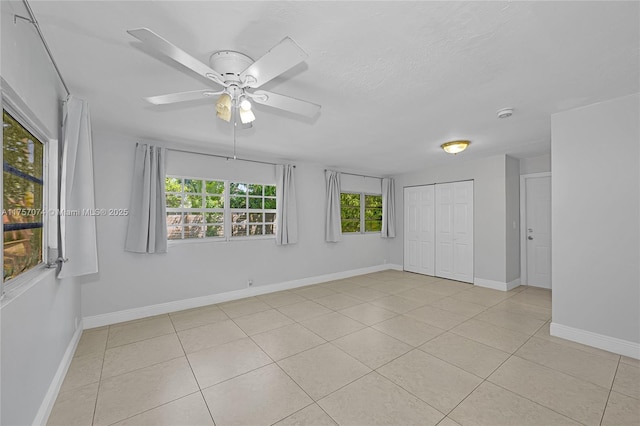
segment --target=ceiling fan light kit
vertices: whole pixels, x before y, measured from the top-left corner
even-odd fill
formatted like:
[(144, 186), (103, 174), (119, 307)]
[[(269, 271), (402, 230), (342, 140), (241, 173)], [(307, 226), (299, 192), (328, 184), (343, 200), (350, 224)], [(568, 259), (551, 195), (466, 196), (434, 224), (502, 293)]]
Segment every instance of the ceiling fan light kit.
[(155, 50), (165, 55), (191, 71), (208, 79), (213, 86), (222, 86), (222, 91), (200, 90), (148, 97), (143, 99), (155, 105), (197, 100), (202, 98), (220, 95), (215, 104), (217, 117), (228, 122), (233, 121), (233, 126), (237, 126), (236, 119), (239, 115), (242, 124), (249, 124), (256, 119), (249, 98), (257, 103), (312, 118), (320, 111), (320, 105), (279, 94), (257, 89), (305, 60), (308, 55), (291, 38), (287, 37), (256, 61), (246, 55), (236, 51), (226, 50), (215, 52), (209, 57), (209, 66), (203, 63), (149, 29), (140, 28), (126, 31), (131, 35)]
[(446, 153), (455, 155), (465, 150), (470, 145), (470, 141), (466, 140), (456, 140), (448, 142), (442, 144), (441, 147)]

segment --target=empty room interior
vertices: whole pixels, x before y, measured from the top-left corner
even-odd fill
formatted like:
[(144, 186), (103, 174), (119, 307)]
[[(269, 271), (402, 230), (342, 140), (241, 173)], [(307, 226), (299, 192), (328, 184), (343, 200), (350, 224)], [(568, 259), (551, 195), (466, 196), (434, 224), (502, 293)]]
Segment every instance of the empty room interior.
[(488, 425), (640, 425), (640, 1), (353, 1), (1, 1), (1, 90), (3, 114), (3, 276), (0, 304), (0, 424), (4, 426), (211, 425)]

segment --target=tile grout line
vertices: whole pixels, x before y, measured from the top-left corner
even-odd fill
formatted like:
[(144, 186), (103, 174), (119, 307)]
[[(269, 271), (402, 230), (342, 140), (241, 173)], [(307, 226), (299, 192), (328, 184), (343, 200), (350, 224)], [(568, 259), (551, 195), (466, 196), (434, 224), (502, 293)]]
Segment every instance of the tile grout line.
[(615, 372), (614, 373), (613, 378), (607, 397), (604, 407), (602, 415), (599, 424), (601, 426), (606, 412), (613, 388), (617, 374), (621, 361), (621, 357), (619, 357)]
[(177, 339), (180, 345), (192, 375), (195, 381), (198, 388), (198, 392), (203, 400), (212, 421), (215, 426), (215, 421), (213, 415), (204, 395), (202, 392), (202, 388), (194, 371), (190, 361), (183, 344), (177, 331), (174, 324), (173, 320), (169, 314), (170, 321)]
[[(165, 402), (157, 406), (149, 408), (134, 414), (122, 419), (117, 420), (105, 426), (110, 426), (117, 423), (130, 419), (137, 416), (154, 410), (184, 398), (197, 394), (202, 393), (198, 390), (193, 392)], [(206, 405), (206, 400), (205, 403)]]
[[(488, 382), (494, 385), (497, 385), (487, 380), (492, 375), (501, 367), (514, 356), (514, 355), (521, 347), (525, 345), (532, 336), (531, 336), (523, 343), (513, 352), (501, 363), (485, 378), (484, 377), (480, 383), (446, 414), (447, 417), (459, 406), (484, 383)], [(543, 405), (531, 400), (508, 389), (504, 388), (507, 391), (513, 393), (522, 397), (536, 404), (548, 409), (548, 407), (543, 406)]]
[[(273, 425), (293, 415), (298, 412), (303, 410), (308, 407), (315, 404), (324, 412), (324, 411), (314, 399), (311, 395), (309, 395), (305, 389), (278, 364), (278, 361), (274, 360), (258, 343), (254, 341), (253, 336), (248, 336), (249, 339), (268, 357), (272, 360), (272, 364), (276, 365), (278, 369), (290, 379), (312, 402), (298, 410), (280, 419), (273, 423)], [(325, 341), (324, 343), (312, 347), (306, 350), (310, 350), (317, 347), (329, 342), (325, 339), (309, 330), (313, 334)], [(306, 329), (303, 325), (298, 322), (294, 320), (294, 324), (297, 324)], [(298, 354), (307, 351), (305, 350), (290, 356), (294, 356)], [(335, 421), (329, 414), (325, 412), (331, 419)], [(287, 357), (282, 359), (289, 358)]]
[[(416, 349), (426, 353), (444, 362), (448, 362), (423, 350), (418, 347), (446, 333), (458, 334), (451, 331), (462, 324), (466, 323), (472, 319), (477, 319), (478, 316), (514, 297), (521, 294), (524, 295), (528, 288), (511, 295), (490, 306), (486, 306), (483, 310), (466, 319), (455, 326), (445, 330), (437, 335), (430, 338), (424, 342), (417, 346), (412, 345), (398, 339), (394, 336), (373, 328), (376, 325), (381, 323), (401, 316), (405, 316), (409, 313), (415, 310), (420, 309), (426, 306), (437, 308), (460, 315), (464, 315), (458, 312), (433, 305), (436, 301), (424, 304), (406, 312), (402, 313), (391, 311), (394, 315), (393, 317), (384, 319), (372, 324), (363, 324), (364, 328), (351, 332), (332, 340), (328, 340), (313, 331), (305, 326), (299, 321), (283, 313), (277, 308), (264, 301), (252, 296), (270, 307), (267, 309), (238, 316), (234, 318), (229, 317), (227, 313), (220, 307), (221, 311), (238, 327), (244, 332), (244, 330), (237, 324), (235, 320), (242, 317), (266, 311), (272, 309), (293, 321), (291, 324), (286, 324), (251, 336), (247, 335), (242, 338), (249, 338), (272, 362), (272, 364), (276, 364), (280, 370), (296, 384), (313, 402), (277, 421), (280, 421), (293, 415), (315, 404), (326, 414), (335, 421), (326, 411), (319, 406), (318, 401), (331, 395), (358, 380), (374, 372), (379, 375), (378, 370), (388, 364)], [(408, 345), (411, 349), (396, 357), (375, 369), (372, 370), (360, 377), (355, 379), (315, 401), (290, 375), (279, 366), (278, 361), (276, 361), (268, 354), (253, 340), (253, 336), (283, 328), (294, 324), (300, 325), (306, 330), (322, 339), (325, 342), (284, 358), (281, 361), (307, 351), (314, 349), (321, 345), (328, 343), (348, 356), (361, 363), (357, 358), (355, 358), (334, 344), (333, 341), (370, 328), (404, 344)], [(213, 417), (210, 409), (204, 398), (203, 391), (192, 367), (185, 349), (179, 336), (170, 314), (166, 314), (171, 322), (173, 332), (147, 338), (109, 348), (107, 346), (113, 327), (121, 324), (109, 325), (107, 331), (107, 340), (105, 343), (105, 347), (102, 352), (102, 363), (100, 371), (100, 376), (98, 380), (98, 388), (94, 404), (92, 420), (92, 424), (95, 424), (95, 419), (100, 392), (104, 380), (107, 380), (103, 376), (106, 357), (106, 353), (109, 349), (113, 349), (131, 344), (133, 344), (159, 337), (175, 334), (181, 346), (183, 353), (198, 387), (198, 391), (177, 398), (136, 414), (127, 418), (135, 417), (135, 416), (162, 406), (174, 401), (199, 392), (204, 400), (210, 415), (213, 421)], [(490, 381), (489, 378), (507, 362), (515, 356), (519, 358), (516, 354), (519, 350), (535, 337), (544, 340), (549, 340), (537, 336), (537, 333), (548, 324), (549, 320), (547, 320), (532, 334), (530, 334), (524, 342), (518, 346), (516, 350), (510, 353), (508, 357), (502, 362), (485, 378), (478, 376), (473, 373), (469, 372), (462, 368), (452, 364), (452, 366), (482, 379), (482, 381), (470, 392), (452, 409), (439, 421), (439, 423), (449, 416), (456, 408), (469, 398), (480, 386), (486, 382), (519, 396), (535, 404), (558, 414), (568, 419), (577, 421), (569, 416), (561, 413), (553, 409), (499, 385)], [(430, 284), (428, 283), (421, 283), (412, 286), (400, 292), (394, 293), (388, 293), (381, 291), (384, 295), (368, 301), (360, 299), (356, 296), (331, 288), (325, 288), (334, 293), (319, 297), (308, 297), (293, 293), (305, 299), (304, 301), (295, 302), (285, 305), (280, 306), (280, 308), (286, 306), (307, 301), (317, 304), (331, 311), (327, 313), (303, 319), (302, 321), (309, 320), (333, 313), (337, 313), (344, 316), (339, 310), (329, 307), (317, 302), (317, 299), (333, 295), (343, 295), (362, 301), (359, 305), (366, 304), (382, 309), (388, 310), (386, 308), (373, 304), (374, 301), (384, 298), (396, 296), (401, 293), (407, 291), (414, 289), (422, 289), (429, 291), (423, 284)], [(621, 361), (621, 357), (618, 355), (616, 367), (605, 403), (600, 422), (602, 424), (609, 402), (616, 376), (617, 376)], [(606, 388), (563, 371), (523, 358), (527, 361), (548, 369), (559, 372), (573, 378), (592, 384), (601, 388)], [(380, 290), (369, 288), (373, 286), (385, 284), (390, 285), (394, 283), (394, 279), (389, 280), (376, 280), (379, 282), (367, 285), (354, 284), (364, 289), (369, 289), (380, 292)], [(439, 300), (450, 298), (460, 302), (473, 303), (465, 300), (455, 298), (453, 296), (473, 290), (476, 287), (472, 287), (447, 295), (443, 295)], [(495, 327), (524, 335), (528, 334), (486, 321), (479, 319), (477, 320)], [(249, 373), (265, 366), (262, 366), (243, 373), (210, 386), (209, 388)], [(435, 408), (417, 396), (405, 389), (401, 386), (381, 375), (384, 378), (404, 390), (429, 406)], [(545, 308), (536, 304), (531, 304), (518, 299), (517, 302), (533, 308)], [(473, 341), (484, 346), (504, 352), (500, 349), (494, 347), (471, 339)], [(539, 318), (522, 313), (514, 312), (514, 314), (535, 319)], [(587, 354), (597, 356), (601, 355), (582, 350), (579, 348), (572, 348)], [(146, 366), (133, 370), (121, 374), (125, 374), (145, 368), (150, 366)], [(310, 288), (316, 286), (324, 288), (321, 283), (308, 286)], [(432, 327), (431, 324), (412, 318), (415, 320)], [(359, 323), (361, 322), (345, 315), (346, 317)], [(150, 365), (151, 366), (167, 361), (167, 360)], [(196, 328), (201, 326), (197, 326), (180, 331)], [(144, 318), (136, 321), (144, 321)], [(468, 337), (462, 336), (460, 337), (468, 339)], [(220, 321), (216, 321), (210, 324), (212, 324)], [(230, 341), (223, 344), (231, 343)], [(570, 345), (565, 347), (571, 348)], [(206, 306), (214, 306), (218, 304)], [(237, 301), (242, 303), (242, 300)], [(348, 307), (341, 309), (348, 309)], [(436, 409), (439, 413), (441, 411)], [(532, 292), (530, 295), (534, 295)], [(512, 312), (507, 310), (506, 312)], [(172, 360), (178, 358), (172, 358)], [(118, 375), (111, 377), (117, 377)], [(408, 298), (408, 300), (413, 300)], [(235, 341), (240, 339), (235, 339)]]
[[(109, 425), (111, 425), (123, 421), (164, 406), (181, 399), (195, 394), (200, 393), (204, 400), (199, 384), (192, 369), (181, 342), (173, 324), (171, 321), (172, 326), (174, 329), (173, 335), (174, 333), (180, 344), (187, 362), (198, 387), (198, 390), (165, 402), (159, 405), (144, 410), (122, 419), (119, 419)], [(176, 357), (168, 360), (161, 361), (150, 365), (133, 370), (113, 376), (108, 377), (107, 379), (114, 377), (118, 377), (129, 373), (141, 370), (145, 368), (154, 366), (159, 364), (181, 358), (180, 357)], [(145, 339), (130, 343), (132, 344), (152, 339), (153, 338)], [(168, 333), (163, 335), (154, 337), (152, 338), (170, 335), (173, 333)], [(115, 346), (114, 348), (120, 347), (125, 345)], [(100, 384), (102, 381), (102, 377), (101, 375)], [(205, 399), (205, 405), (208, 407)], [(213, 418), (210, 413), (212, 420), (213, 422)]]
[(98, 382), (98, 388), (96, 394), (96, 398), (94, 404), (93, 414), (92, 416), (91, 425), (95, 425), (95, 417), (97, 410), (98, 401), (100, 394), (100, 390), (102, 386), (102, 375), (104, 367), (104, 361), (106, 357), (106, 352), (108, 344), (110, 334), (111, 330), (111, 326), (108, 326), (107, 331), (107, 337), (105, 343), (105, 347), (102, 353), (102, 364), (100, 370), (100, 376)]
[[(527, 339), (527, 340), (514, 351), (509, 358), (508, 358), (495, 369), (483, 382), (487, 382), (499, 387), (504, 390), (510, 392), (535, 404), (542, 407), (571, 420), (576, 422), (580, 424), (585, 424), (580, 421), (566, 414), (559, 412), (553, 408), (549, 407), (531, 399), (530, 398), (491, 381), (489, 379), (498, 369), (513, 357), (519, 357), (514, 354), (527, 343), (530, 339), (534, 337), (535, 333)], [(546, 321), (536, 332), (536, 333), (546, 325)], [(550, 367), (543, 366), (542, 367), (548, 368)], [(556, 371), (556, 370), (550, 369)]]

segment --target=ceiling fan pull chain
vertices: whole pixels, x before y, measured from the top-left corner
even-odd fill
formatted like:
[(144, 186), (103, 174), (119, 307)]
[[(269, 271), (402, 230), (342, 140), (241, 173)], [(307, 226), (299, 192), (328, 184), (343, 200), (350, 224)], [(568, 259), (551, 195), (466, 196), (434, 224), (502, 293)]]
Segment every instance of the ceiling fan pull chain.
[(233, 159), (235, 160), (237, 159), (236, 154), (236, 136), (237, 118), (237, 114), (236, 101), (235, 96), (232, 102), (233, 126)]

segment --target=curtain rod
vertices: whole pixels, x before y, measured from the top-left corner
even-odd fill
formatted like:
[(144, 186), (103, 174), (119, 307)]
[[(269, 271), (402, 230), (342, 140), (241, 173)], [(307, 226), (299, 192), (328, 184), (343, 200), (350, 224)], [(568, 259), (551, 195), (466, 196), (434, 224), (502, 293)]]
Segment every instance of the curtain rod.
[[(382, 177), (366, 175), (352, 173), (344, 172), (338, 172), (345, 175), (349, 175), (366, 178), (383, 179)], [(325, 169), (325, 172), (329, 170), (327, 169)]]
[(41, 40), (46, 51), (63, 86), (67, 94), (67, 96), (72, 95), (66, 83), (47, 43), (42, 32), (34, 14), (27, 0), (22, 0), (25, 6), (29, 15), (29, 18), (24, 17), (19, 15), (14, 15), (14, 24), (16, 23), (18, 18), (24, 20), (33, 24)]
[[(177, 152), (209, 156), (226, 159), (227, 160), (233, 160), (249, 162), (262, 164), (273, 165), (279, 165), (281, 164), (275, 163), (256, 160), (244, 159), (221, 155), (194, 151), (178, 149), (174, 148), (167, 148), (167, 150)], [(297, 166), (293, 165), (294, 169)]]

